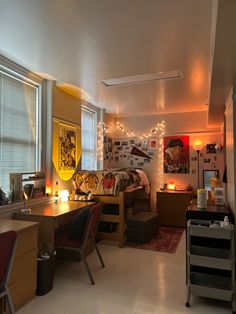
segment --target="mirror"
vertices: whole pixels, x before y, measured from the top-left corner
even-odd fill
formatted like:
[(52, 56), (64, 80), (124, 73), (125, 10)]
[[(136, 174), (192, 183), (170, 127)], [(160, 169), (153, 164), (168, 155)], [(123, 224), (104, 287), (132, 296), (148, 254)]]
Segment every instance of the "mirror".
[(219, 170), (203, 170), (203, 188), (210, 191), (211, 189), (210, 179), (213, 178), (218, 178), (219, 180)]

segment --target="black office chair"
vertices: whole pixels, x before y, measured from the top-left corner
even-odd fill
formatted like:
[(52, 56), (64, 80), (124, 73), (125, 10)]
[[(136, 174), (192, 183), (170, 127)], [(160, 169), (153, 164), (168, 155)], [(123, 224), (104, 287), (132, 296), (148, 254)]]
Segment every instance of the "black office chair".
[(90, 239), (95, 249), (103, 269), (105, 266), (99, 250), (97, 245), (95, 241), (95, 237), (99, 221), (102, 205), (100, 204), (96, 204), (89, 209), (89, 214), (81, 237), (77, 239), (71, 239), (68, 227), (62, 231), (57, 232), (55, 235), (55, 248), (65, 250), (71, 250), (79, 252), (89, 276), (92, 285), (96, 284), (95, 283), (93, 277), (88, 264), (86, 258), (85, 250), (88, 245), (88, 240)]
[(14, 257), (15, 256), (16, 240), (17, 235), (15, 231), (11, 230), (6, 232), (0, 233), (0, 299), (3, 299), (4, 303), (3, 301), (4, 307), (7, 303), (9, 309), (9, 313), (11, 314), (15, 313), (14, 308), (9, 291), (8, 286), (7, 286), (10, 275)]

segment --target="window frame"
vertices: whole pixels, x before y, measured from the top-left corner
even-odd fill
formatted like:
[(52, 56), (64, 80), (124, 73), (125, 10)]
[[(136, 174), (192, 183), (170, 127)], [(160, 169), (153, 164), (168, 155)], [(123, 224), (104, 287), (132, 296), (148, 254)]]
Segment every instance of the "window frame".
[[(81, 164), (81, 169), (84, 170), (97, 170), (97, 131), (98, 115), (97, 111), (92, 108), (91, 107), (88, 103), (86, 103), (81, 104), (81, 152), (82, 150), (81, 159), (82, 159)], [(94, 118), (94, 169), (83, 169), (83, 153), (84, 151), (82, 143), (83, 143), (83, 138), (82, 140), (83, 134), (83, 128), (82, 121), (83, 111), (86, 111), (92, 113)]]
[[(12, 76), (12, 77), (37, 88), (36, 98), (37, 98), (36, 120), (38, 129), (36, 142), (37, 150), (35, 158), (36, 164), (36, 171), (41, 171), (45, 172), (47, 181), (47, 176), (51, 182), (52, 175), (51, 170), (52, 167), (47, 165), (49, 165), (49, 152), (48, 154), (49, 141), (51, 137), (46, 135), (47, 131), (51, 129), (49, 121), (50, 117), (52, 116), (51, 111), (51, 105), (49, 100), (47, 96), (47, 81), (38, 75), (30, 71), (22, 66), (7, 58), (1, 55), (0, 56), (0, 70), (7, 75)], [(50, 173), (46, 174), (46, 169), (48, 169)]]

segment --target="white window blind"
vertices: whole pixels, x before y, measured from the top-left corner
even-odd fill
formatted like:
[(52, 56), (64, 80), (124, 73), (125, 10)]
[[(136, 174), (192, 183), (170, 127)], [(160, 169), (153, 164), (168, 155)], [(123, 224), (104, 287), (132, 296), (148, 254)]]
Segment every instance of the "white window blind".
[(39, 148), (39, 106), (38, 102), (39, 96), (39, 86), (34, 85), (19, 77), (0, 69), (0, 185), (5, 193), (10, 193), (9, 177), (9, 173), (20, 172), (29, 172), (39, 170), (40, 159)]
[(84, 106), (82, 106), (82, 169), (87, 170), (95, 170), (96, 168), (96, 112), (95, 112)]

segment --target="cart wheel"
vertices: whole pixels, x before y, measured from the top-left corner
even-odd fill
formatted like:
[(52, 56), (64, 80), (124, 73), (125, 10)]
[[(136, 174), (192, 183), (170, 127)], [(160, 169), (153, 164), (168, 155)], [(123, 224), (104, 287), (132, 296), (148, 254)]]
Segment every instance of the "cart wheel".
[[(189, 308), (190, 307), (190, 303), (188, 301), (187, 303), (186, 301), (185, 306)], [(236, 313), (232, 313), (235, 314), (236, 314)]]

